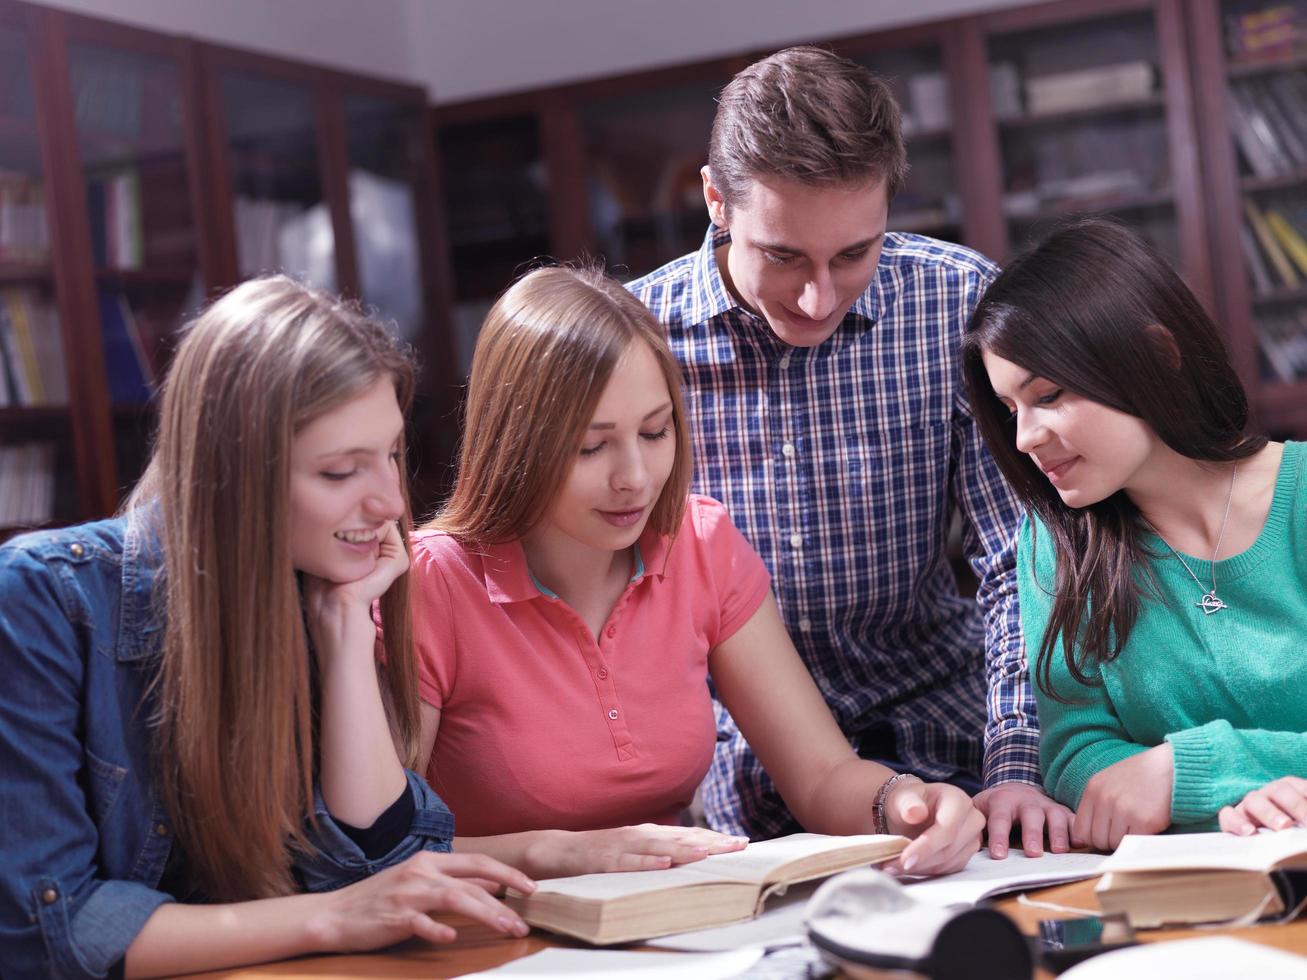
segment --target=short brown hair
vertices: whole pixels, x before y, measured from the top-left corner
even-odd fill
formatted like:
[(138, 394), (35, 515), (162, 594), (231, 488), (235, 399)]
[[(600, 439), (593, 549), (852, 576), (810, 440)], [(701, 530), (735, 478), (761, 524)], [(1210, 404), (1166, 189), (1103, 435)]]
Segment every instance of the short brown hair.
[(641, 341), (651, 348), (669, 388), (676, 453), (674, 466), (650, 515), (649, 526), (660, 534), (674, 534), (679, 528), (691, 479), (690, 445), (681, 392), (681, 370), (655, 317), (637, 298), (599, 269), (551, 266), (528, 273), (504, 293), (489, 311), (477, 341), (470, 375), (463, 441), (455, 486), (449, 501), (425, 527), (444, 531), (469, 544), (497, 544), (521, 538), (543, 518), (575, 460), (596, 407), (618, 361), (632, 343)]
[(746, 68), (734, 77), (721, 93), (711, 135), (709, 161), (711, 178), (729, 208), (746, 200), (751, 182), (758, 177), (780, 177), (810, 184), (837, 184), (884, 179), (890, 200), (902, 188), (908, 169), (898, 107), (887, 84), (865, 67), (819, 47), (801, 46), (784, 49)]

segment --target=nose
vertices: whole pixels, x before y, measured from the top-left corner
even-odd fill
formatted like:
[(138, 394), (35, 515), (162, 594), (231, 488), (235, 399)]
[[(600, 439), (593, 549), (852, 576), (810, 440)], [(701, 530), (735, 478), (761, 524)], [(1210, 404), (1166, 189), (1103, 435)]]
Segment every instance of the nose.
[(828, 268), (822, 266), (815, 268), (807, 280), (797, 302), (800, 311), (806, 316), (815, 320), (823, 320), (830, 316), (836, 306), (836, 293), (833, 281)]
[(649, 471), (640, 446), (634, 445), (619, 454), (614, 454), (615, 460), (613, 469), (610, 475), (610, 485), (614, 491), (623, 492), (643, 491), (649, 480)]
[(1023, 453), (1030, 453), (1034, 451), (1046, 442), (1048, 438), (1048, 428), (1035, 418), (1033, 412), (1018, 410), (1016, 418), (1016, 448)]
[(395, 521), (403, 514), (404, 507), (399, 466), (393, 464), (379, 474), (364, 503), (366, 511), (370, 517), (383, 521)]

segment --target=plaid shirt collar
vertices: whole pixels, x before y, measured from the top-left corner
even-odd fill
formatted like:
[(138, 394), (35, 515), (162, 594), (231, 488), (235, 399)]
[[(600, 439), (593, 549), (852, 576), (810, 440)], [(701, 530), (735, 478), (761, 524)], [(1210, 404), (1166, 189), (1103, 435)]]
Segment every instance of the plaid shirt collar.
[[(738, 310), (739, 314), (765, 326), (765, 320), (749, 310), (734, 298), (725, 285), (716, 257), (716, 248), (732, 242), (729, 230), (710, 224), (693, 264), (691, 313), (690, 322), (702, 323), (733, 310)], [(883, 290), (881, 279), (885, 266), (883, 261), (878, 263), (876, 272), (870, 284), (855, 301), (840, 326), (839, 331), (860, 331), (879, 321)], [(884, 245), (891, 245), (892, 235), (886, 234)]]

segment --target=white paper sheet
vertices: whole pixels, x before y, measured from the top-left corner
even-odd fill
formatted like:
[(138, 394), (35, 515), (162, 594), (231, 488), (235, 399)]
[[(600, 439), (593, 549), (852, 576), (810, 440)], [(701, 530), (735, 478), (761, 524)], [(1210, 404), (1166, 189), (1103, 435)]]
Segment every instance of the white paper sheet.
[(1082, 962), (1060, 975), (1060, 980), (1158, 980), (1162, 978), (1183, 978), (1187, 980), (1229, 980), (1236, 977), (1254, 977), (1258, 980), (1304, 980), (1307, 976), (1307, 958), (1258, 944), (1229, 937), (1203, 938), (1151, 943), (1103, 954)]
[(992, 860), (985, 849), (975, 854), (962, 871), (940, 877), (904, 882), (908, 894), (915, 900), (943, 906), (963, 905), (971, 907), (985, 898), (1018, 890), (1090, 878), (1100, 873), (1100, 867), (1107, 859), (1106, 855), (1074, 853), (1055, 854), (1047, 853), (1037, 858), (1030, 858), (1019, 852), (1012, 852), (1003, 860)]
[(663, 953), (561, 948), (549, 948), (486, 971), (465, 975), (472, 977), (529, 977), (535, 980), (565, 980), (576, 977), (621, 977), (625, 980), (657, 980), (674, 977), (678, 980), (715, 980), (735, 977), (756, 964), (763, 954), (760, 949), (706, 954)]
[(821, 882), (808, 882), (790, 887), (785, 895), (774, 895), (767, 900), (763, 913), (753, 920), (672, 935), (650, 940), (645, 944), (665, 949), (700, 952), (724, 951), (751, 947), (769, 949), (798, 944), (806, 937), (803, 915), (806, 903)]

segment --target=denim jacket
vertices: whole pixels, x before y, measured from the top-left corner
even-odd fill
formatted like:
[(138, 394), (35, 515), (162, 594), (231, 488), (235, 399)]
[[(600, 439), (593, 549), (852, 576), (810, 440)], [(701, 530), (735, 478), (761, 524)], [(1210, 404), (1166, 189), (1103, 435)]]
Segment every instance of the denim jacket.
[[(117, 519), (19, 537), (0, 547), (0, 845), (0, 975), (9, 980), (19, 977), (101, 977), (119, 971), (128, 947), (157, 907), (174, 898), (157, 889), (173, 844), (172, 824), (154, 785), (150, 720), (155, 706), (147, 692), (157, 672), (162, 626), (151, 592), (159, 572), (159, 549), (141, 521)], [(314, 797), (318, 829), (306, 829), (318, 852), (296, 862), (295, 873), (309, 891), (324, 891), (348, 885), (421, 850), (448, 851), (453, 833), (453, 816), (419, 776), (407, 773), (416, 811), (408, 837), (380, 859), (372, 860), (332, 821), (319, 791)]]

